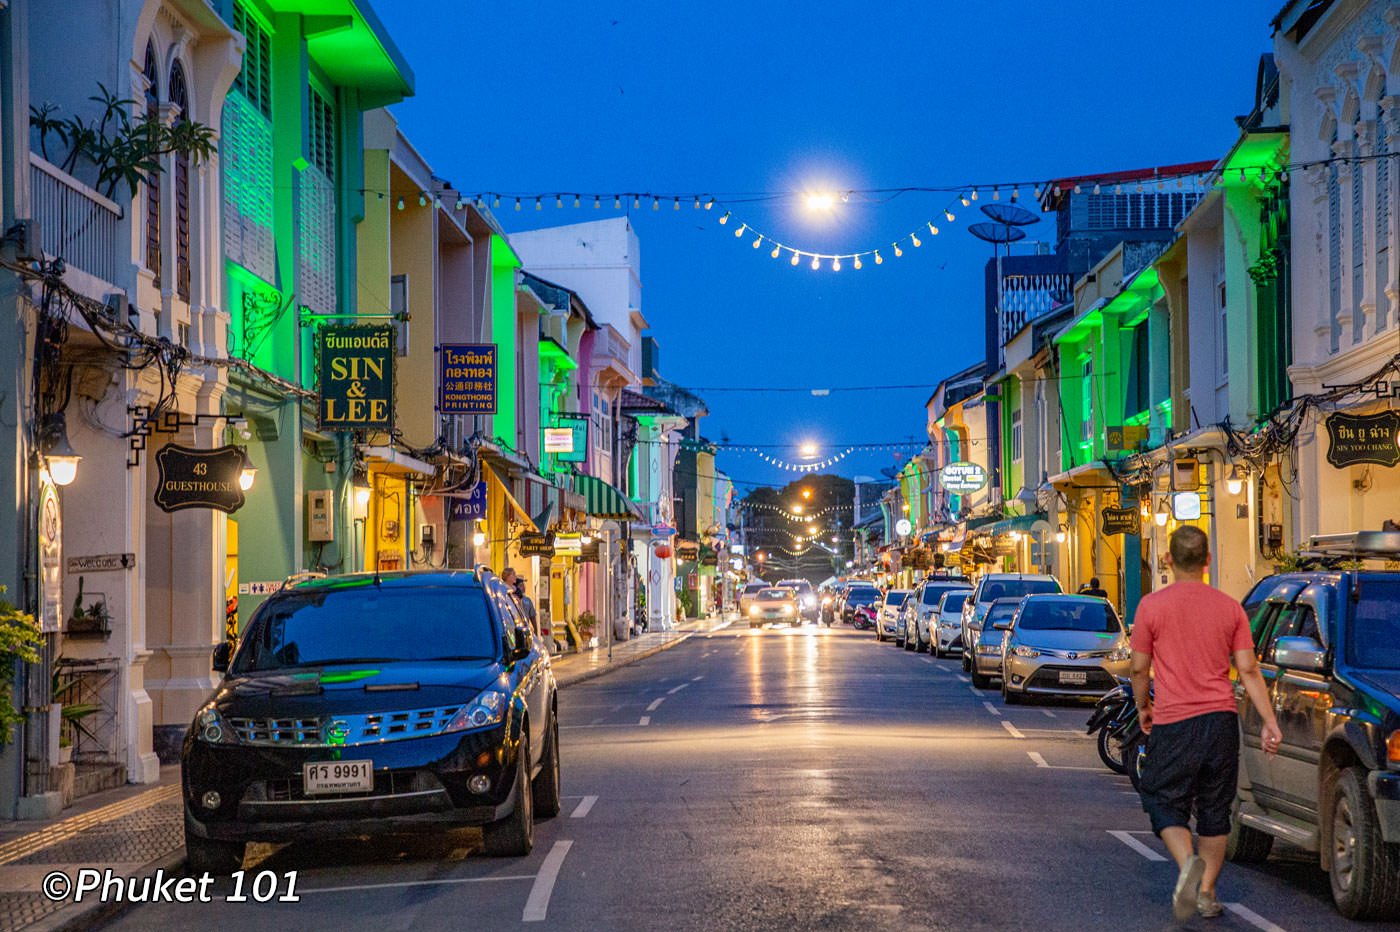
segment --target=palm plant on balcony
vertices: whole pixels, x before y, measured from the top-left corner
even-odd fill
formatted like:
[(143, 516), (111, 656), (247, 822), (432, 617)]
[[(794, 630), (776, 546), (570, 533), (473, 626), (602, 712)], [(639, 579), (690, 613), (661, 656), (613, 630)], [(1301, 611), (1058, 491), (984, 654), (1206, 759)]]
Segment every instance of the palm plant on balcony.
[(184, 154), (194, 164), (210, 157), (215, 149), (214, 130), (204, 124), (183, 118), (166, 125), (152, 113), (135, 120), (132, 115), (135, 101), (117, 96), (99, 82), (99, 94), (90, 97), (100, 108), (100, 116), (90, 120), (76, 115), (59, 118), (59, 107), (47, 102), (30, 108), (30, 125), (37, 130), (41, 155), (70, 175), (87, 174), (93, 181), (93, 187), (106, 197), (112, 198), (119, 184), (125, 182), (134, 197), (140, 184), (162, 171), (161, 158), (169, 154)]

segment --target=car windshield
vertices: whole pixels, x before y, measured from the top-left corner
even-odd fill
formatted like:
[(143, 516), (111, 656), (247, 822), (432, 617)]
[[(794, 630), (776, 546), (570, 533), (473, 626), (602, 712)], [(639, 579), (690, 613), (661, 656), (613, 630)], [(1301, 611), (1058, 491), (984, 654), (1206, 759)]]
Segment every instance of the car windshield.
[(895, 606), (901, 605), (909, 594), (908, 590), (890, 590), (885, 597), (885, 604)]
[(399, 661), (489, 659), (500, 654), (493, 623), (482, 589), (458, 587), (364, 587), (348, 589), (321, 589), (288, 593), (265, 603), (254, 616), (231, 668), (234, 674), (344, 663), (379, 663)]
[(943, 594), (939, 604), (939, 608), (940, 612), (960, 612), (969, 593), (970, 594), (969, 590), (953, 590)]
[(990, 608), (984, 620), (984, 628), (989, 629), (998, 622), (1009, 622), (1015, 614), (1018, 604), (1013, 602), (1005, 605), (995, 605)]
[(852, 589), (847, 598), (848, 604), (868, 604), (877, 601), (879, 597), (879, 591), (873, 588), (858, 588)]
[(1018, 598), (1027, 594), (1058, 593), (1062, 591), (1057, 581), (1053, 579), (1007, 579), (1005, 580), (990, 580), (984, 585), (979, 597), (979, 602), (986, 603), (1002, 598)]
[(961, 587), (933, 586), (926, 586), (922, 592), (921, 600), (924, 605), (935, 605), (940, 604), (943, 597), (951, 591), (958, 591)]
[(744, 590), (744, 594), (753, 594), (765, 588), (768, 584), (760, 582), (758, 583), (751, 583), (747, 585)]
[(1020, 630), (1064, 630), (1101, 633), (1120, 633), (1122, 629), (1116, 614), (1110, 605), (1100, 600), (1041, 600), (1031, 599), (1025, 605), (1017, 625)]
[(1348, 638), (1348, 662), (1357, 667), (1371, 669), (1400, 670), (1400, 579), (1390, 578), (1363, 577), (1358, 584), (1359, 590)]
[(795, 593), (791, 590), (783, 588), (768, 588), (759, 592), (757, 598), (760, 600), (790, 600), (795, 597)]

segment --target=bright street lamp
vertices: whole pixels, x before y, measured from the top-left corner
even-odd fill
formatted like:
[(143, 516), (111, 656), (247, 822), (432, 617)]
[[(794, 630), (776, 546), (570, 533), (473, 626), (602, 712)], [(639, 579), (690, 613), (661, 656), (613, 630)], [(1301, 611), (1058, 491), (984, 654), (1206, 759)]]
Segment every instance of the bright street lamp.
[(831, 210), (834, 206), (835, 200), (834, 196), (828, 193), (810, 193), (806, 195), (806, 206), (812, 210)]
[(818, 453), (817, 445), (813, 442), (808, 441), (802, 444), (800, 448), (800, 455), (805, 458), (815, 458)]

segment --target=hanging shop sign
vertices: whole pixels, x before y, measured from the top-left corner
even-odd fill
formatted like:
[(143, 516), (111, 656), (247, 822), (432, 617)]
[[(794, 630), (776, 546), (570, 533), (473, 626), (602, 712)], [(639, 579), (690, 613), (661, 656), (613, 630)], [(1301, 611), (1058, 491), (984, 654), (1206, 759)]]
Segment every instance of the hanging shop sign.
[[(572, 436), (568, 448), (555, 451), (546, 450), (553, 453), (557, 462), (572, 462), (581, 463), (586, 461), (588, 452), (590, 416), (586, 413), (563, 412), (556, 415), (555, 427), (546, 428), (547, 435), (549, 431), (568, 431)], [(562, 435), (557, 442), (562, 445)]]
[(62, 512), (57, 487), (46, 479), (41, 483), (39, 518), (39, 543), (38, 560), (41, 580), (39, 617), (41, 632), (54, 633), (61, 629), (63, 598), (62, 552), (63, 544)]
[(1202, 500), (1199, 492), (1189, 491), (1174, 493), (1171, 498), (1173, 515), (1176, 520), (1181, 521), (1198, 520), (1202, 515)]
[(1106, 451), (1111, 452), (1125, 452), (1138, 450), (1144, 441), (1148, 439), (1148, 425), (1110, 425), (1105, 431)]
[(487, 481), (482, 480), (466, 494), (456, 494), (449, 496), (450, 506), (448, 513), (449, 520), (478, 520), (485, 519), (487, 515)]
[(1353, 465), (1370, 464), (1392, 467), (1400, 463), (1400, 412), (1386, 411), (1375, 414), (1357, 415), (1333, 413), (1324, 420), (1329, 440), (1327, 460), (1334, 468), (1345, 468)]
[(571, 428), (545, 427), (543, 431), (544, 452), (551, 454), (569, 454), (574, 452), (574, 433)]
[(389, 431), (393, 428), (395, 366), (396, 356), (394, 330), (389, 327), (355, 326), (326, 326), (318, 333), (319, 423), (321, 429), (338, 431), (353, 430)]
[(497, 411), (498, 357), (496, 344), (444, 344), (439, 347), (439, 412), (445, 415), (494, 415)]
[(528, 532), (521, 535), (518, 541), (518, 551), (522, 557), (537, 556), (552, 556), (554, 552), (554, 535)]
[(121, 553), (84, 556), (71, 556), (66, 558), (65, 564), (67, 573), (72, 574), (133, 569), (135, 565), (135, 553)]
[(582, 550), (582, 536), (578, 533), (559, 533), (554, 536), (554, 546), (553, 553), (557, 556), (569, 556), (578, 557)]
[(896, 534), (901, 537), (906, 537), (910, 535), (913, 529), (912, 523), (906, 518), (901, 518), (896, 521), (895, 528)]
[(158, 472), (154, 501), (163, 511), (170, 512), (191, 508), (208, 508), (233, 513), (243, 506), (245, 498), (239, 477), (248, 461), (243, 447), (229, 445), (207, 450), (189, 448), (176, 444), (167, 444), (156, 453)]
[(1101, 524), (1103, 535), (1139, 535), (1141, 528), (1141, 515), (1139, 510), (1135, 508), (1106, 507), (1101, 510)]
[(964, 461), (946, 464), (938, 473), (938, 481), (945, 491), (960, 495), (976, 493), (986, 487), (988, 480), (987, 472), (980, 464)]
[(700, 543), (682, 540), (677, 542), (676, 546), (677, 558), (683, 562), (697, 561), (700, 554)]
[(587, 544), (581, 544), (579, 553), (575, 559), (579, 562), (599, 563), (599, 544), (597, 539)]

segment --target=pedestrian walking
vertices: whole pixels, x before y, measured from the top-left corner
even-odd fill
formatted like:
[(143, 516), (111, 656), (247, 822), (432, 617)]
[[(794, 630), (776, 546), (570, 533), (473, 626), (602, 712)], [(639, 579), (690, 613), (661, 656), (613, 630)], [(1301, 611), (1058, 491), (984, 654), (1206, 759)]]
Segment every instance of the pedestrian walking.
[[(1172, 533), (1166, 561), (1173, 575), (1173, 583), (1142, 598), (1131, 634), (1133, 687), (1143, 729), (1148, 737), (1140, 784), (1143, 809), (1180, 869), (1172, 900), (1175, 917), (1182, 922), (1198, 912), (1209, 919), (1223, 914), (1216, 895), (1216, 883), (1223, 865), (1238, 774), (1240, 729), (1230, 669), (1232, 662), (1249, 698), (1264, 722), (1261, 735), (1266, 753), (1276, 754), (1281, 736), (1256, 659), (1248, 619), (1240, 604), (1203, 581), (1211, 558), (1207, 536), (1199, 529), (1188, 525)], [(1195, 810), (1198, 847), (1193, 850), (1190, 817)]]

